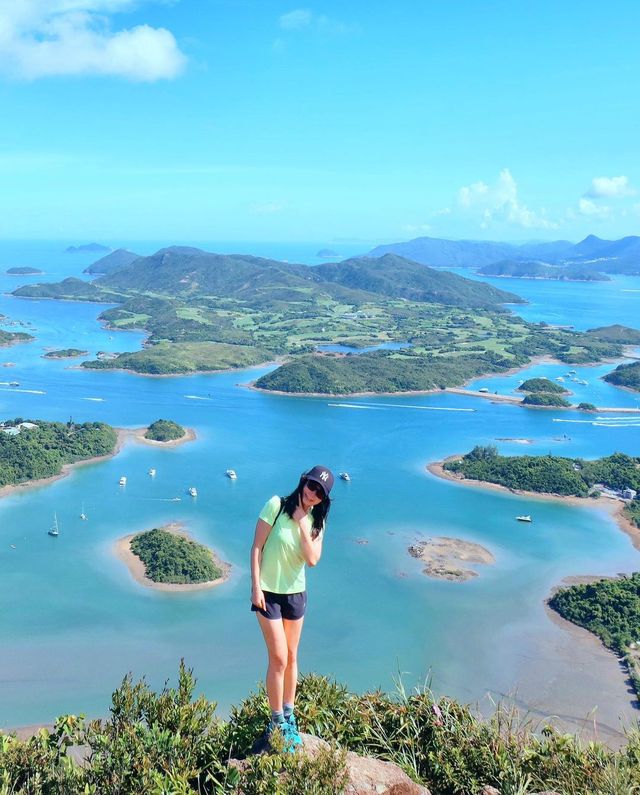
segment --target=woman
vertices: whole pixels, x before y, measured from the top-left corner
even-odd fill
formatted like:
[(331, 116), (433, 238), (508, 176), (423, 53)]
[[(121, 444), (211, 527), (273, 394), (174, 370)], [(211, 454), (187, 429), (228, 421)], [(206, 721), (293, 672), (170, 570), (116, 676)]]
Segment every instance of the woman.
[(297, 654), (307, 602), (305, 579), (305, 565), (315, 566), (320, 559), (326, 518), (331, 504), (329, 495), (334, 482), (334, 476), (328, 468), (317, 465), (302, 475), (296, 489), (287, 497), (274, 496), (266, 504), (260, 513), (251, 550), (252, 611), (256, 612), (268, 651), (268, 666), (266, 678), (266, 689), (271, 711), (271, 719), (262, 739), (262, 746), (267, 745), (273, 728), (279, 728), (283, 736), (286, 750), (293, 751), (301, 744), (294, 713), (294, 707), (297, 681)]

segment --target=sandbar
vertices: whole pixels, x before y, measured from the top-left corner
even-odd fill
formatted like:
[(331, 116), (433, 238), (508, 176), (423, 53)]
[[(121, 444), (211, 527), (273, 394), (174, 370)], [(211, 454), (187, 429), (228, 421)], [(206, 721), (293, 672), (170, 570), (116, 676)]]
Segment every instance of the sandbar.
[(624, 501), (604, 496), (596, 498), (559, 495), (550, 493), (540, 493), (514, 489), (498, 484), (477, 480), (465, 478), (453, 472), (444, 469), (444, 463), (462, 458), (462, 454), (454, 454), (441, 461), (428, 464), (426, 468), (432, 474), (437, 477), (467, 486), (510, 493), (530, 499), (546, 501), (556, 501), (575, 506), (605, 510), (611, 515), (622, 531), (628, 535), (634, 547), (640, 551), (640, 529), (623, 512), (625, 505)]
[(479, 575), (467, 564), (493, 564), (496, 560), (490, 551), (476, 543), (449, 537), (432, 537), (417, 541), (408, 547), (409, 554), (425, 563), (423, 573), (433, 578), (454, 581), (464, 581)]
[(69, 464), (64, 464), (60, 472), (53, 476), (0, 487), (0, 499), (10, 494), (49, 484), (68, 476), (75, 468), (104, 461), (117, 455), (125, 444), (132, 439), (138, 442), (163, 447), (174, 447), (180, 444), (197, 439), (195, 430), (187, 428), (184, 436), (179, 439), (166, 442), (159, 442), (143, 438), (148, 428), (144, 427), (135, 429), (115, 428), (117, 437), (116, 444), (113, 451), (103, 456), (96, 456)]
[[(186, 584), (157, 583), (146, 576), (146, 567), (140, 558), (131, 551), (131, 540), (140, 533), (133, 533), (117, 540), (113, 548), (114, 553), (127, 567), (134, 580), (144, 586), (159, 591), (175, 593), (210, 589), (222, 584), (230, 577), (231, 565), (221, 560), (213, 550), (209, 549), (214, 561), (215, 565), (221, 569), (223, 573), (221, 577), (215, 580), (200, 583)], [(174, 522), (158, 529), (192, 540), (188, 533), (183, 528), (182, 523)]]

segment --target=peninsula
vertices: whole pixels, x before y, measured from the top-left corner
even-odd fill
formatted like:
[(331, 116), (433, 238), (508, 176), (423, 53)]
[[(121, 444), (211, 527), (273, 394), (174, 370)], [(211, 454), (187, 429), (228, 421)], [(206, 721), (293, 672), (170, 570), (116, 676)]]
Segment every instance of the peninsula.
[(552, 455), (536, 456), (501, 456), (494, 445), (476, 447), (463, 456), (455, 455), (443, 462), (435, 462), (427, 467), (431, 473), (444, 478), (492, 488), (503, 488), (517, 494), (564, 500), (595, 507), (605, 507), (614, 514), (619, 525), (630, 537), (635, 546), (640, 550), (640, 458), (618, 452), (596, 460), (574, 459)]

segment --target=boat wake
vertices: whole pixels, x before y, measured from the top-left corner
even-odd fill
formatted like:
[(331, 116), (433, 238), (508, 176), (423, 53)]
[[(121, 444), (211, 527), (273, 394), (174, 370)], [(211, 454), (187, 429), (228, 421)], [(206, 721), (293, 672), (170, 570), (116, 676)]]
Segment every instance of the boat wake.
[(212, 399), (211, 397), (207, 396), (189, 395), (185, 395), (184, 397), (185, 399), (198, 400), (202, 400), (207, 401)]
[(100, 402), (104, 402), (105, 399), (101, 397), (85, 397), (81, 399), (83, 399), (89, 401)]
[(326, 405), (334, 407), (360, 409), (381, 410), (386, 410), (390, 408), (395, 408), (430, 411), (443, 411), (466, 412), (475, 412), (477, 409), (469, 408), (420, 406), (408, 404), (394, 404), (386, 403), (382, 404), (372, 403), (359, 403), (355, 404), (347, 403), (329, 403)]
[(580, 424), (588, 424), (596, 427), (619, 428), (636, 427), (640, 427), (640, 418), (627, 416), (629, 417), (598, 417), (593, 420), (583, 420), (565, 419), (553, 418), (553, 422), (558, 422)]

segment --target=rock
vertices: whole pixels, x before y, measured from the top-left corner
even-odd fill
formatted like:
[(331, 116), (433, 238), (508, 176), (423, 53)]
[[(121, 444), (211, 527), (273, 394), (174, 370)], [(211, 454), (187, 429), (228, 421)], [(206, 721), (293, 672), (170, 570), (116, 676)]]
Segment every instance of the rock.
[(501, 795), (500, 791), (496, 788), (490, 785), (486, 785), (481, 789), (480, 795)]
[[(349, 778), (349, 782), (344, 791), (345, 795), (431, 795), (428, 789), (412, 781), (397, 765), (370, 757), (361, 756), (349, 751), (346, 756), (346, 766)], [(312, 758), (316, 756), (318, 752), (329, 747), (324, 740), (308, 734), (301, 734), (305, 753)], [(246, 762), (235, 760), (230, 760), (230, 765), (240, 770), (246, 768)]]

